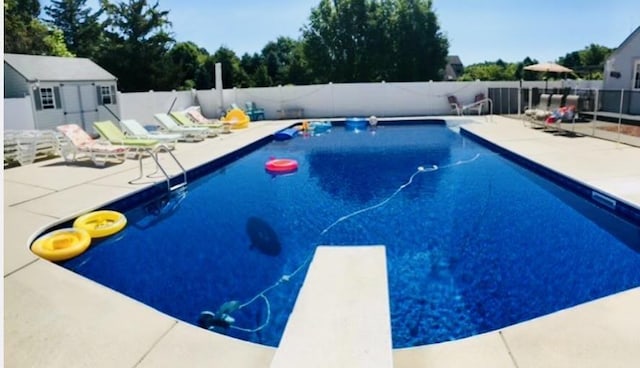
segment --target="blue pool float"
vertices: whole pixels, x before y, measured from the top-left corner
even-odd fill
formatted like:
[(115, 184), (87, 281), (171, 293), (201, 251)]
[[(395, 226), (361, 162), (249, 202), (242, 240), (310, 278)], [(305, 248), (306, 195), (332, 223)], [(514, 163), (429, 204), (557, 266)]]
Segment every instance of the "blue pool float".
[(351, 118), (347, 118), (345, 122), (345, 126), (347, 130), (351, 131), (356, 130), (363, 130), (367, 128), (368, 124), (368, 122), (366, 118), (353, 117)]
[(282, 141), (286, 140), (291, 139), (299, 133), (298, 129), (294, 128), (289, 128), (276, 132), (274, 136), (276, 141)]
[(328, 132), (332, 127), (332, 123), (328, 121), (312, 121), (309, 125), (309, 130), (316, 134)]

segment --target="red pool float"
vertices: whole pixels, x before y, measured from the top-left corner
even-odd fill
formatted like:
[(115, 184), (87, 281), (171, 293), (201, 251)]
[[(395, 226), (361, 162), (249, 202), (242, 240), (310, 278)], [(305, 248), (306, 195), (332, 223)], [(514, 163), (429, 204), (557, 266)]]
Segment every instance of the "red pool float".
[(291, 173), (297, 171), (298, 167), (298, 161), (291, 159), (272, 159), (267, 161), (265, 165), (266, 172), (277, 174)]

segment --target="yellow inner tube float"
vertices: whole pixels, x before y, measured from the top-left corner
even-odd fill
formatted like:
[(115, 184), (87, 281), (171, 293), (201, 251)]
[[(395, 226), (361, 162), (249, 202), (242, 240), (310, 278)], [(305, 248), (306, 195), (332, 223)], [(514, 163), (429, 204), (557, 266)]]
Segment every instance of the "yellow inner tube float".
[(85, 251), (89, 246), (91, 242), (91, 237), (86, 230), (73, 228), (67, 228), (54, 231), (38, 238), (32, 245), (31, 250), (37, 255), (45, 259), (53, 261), (61, 261), (69, 259), (79, 255)]
[(76, 219), (73, 224), (73, 228), (83, 229), (87, 231), (92, 238), (99, 238), (108, 236), (116, 233), (122, 230), (126, 225), (127, 221), (125, 216), (121, 213), (109, 210), (102, 210), (89, 213), (81, 216)]

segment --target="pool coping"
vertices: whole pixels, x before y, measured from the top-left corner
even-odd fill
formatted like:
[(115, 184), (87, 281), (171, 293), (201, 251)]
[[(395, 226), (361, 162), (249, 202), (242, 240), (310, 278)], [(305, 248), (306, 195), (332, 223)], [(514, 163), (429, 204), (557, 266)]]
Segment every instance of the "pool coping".
[[(33, 178), (38, 179), (40, 164), (29, 165), (9, 181), (5, 171), (5, 238), (5, 366), (68, 366), (72, 362), (77, 365), (104, 366), (143, 366), (208, 365), (214, 362), (230, 367), (269, 366), (276, 349), (245, 342), (210, 333), (176, 320), (140, 303), (25, 252), (12, 248), (28, 246), (36, 233), (53, 223), (102, 206), (141, 189), (120, 183), (137, 170), (137, 162), (129, 162), (126, 166), (109, 168), (103, 173), (93, 169), (76, 170), (73, 166), (62, 165), (62, 170), (78, 177), (75, 183), (34, 183)], [(631, 314), (640, 307), (640, 287), (496, 331), (456, 341), (413, 348), (393, 350), (395, 367), (422, 365), (439, 366), (604, 366), (614, 361), (616, 366), (633, 366), (640, 358), (640, 354), (635, 351), (640, 342), (635, 334), (640, 328), (640, 321), (621, 317)], [(522, 130), (534, 141), (541, 133), (521, 126), (520, 122), (494, 116), (472, 118), (478, 125), (497, 134), (504, 128)], [(279, 128), (292, 125), (293, 122), (266, 122), (255, 126), (261, 133), (247, 132), (245, 145), (269, 135)], [(224, 155), (224, 150), (213, 146), (223, 141), (207, 140), (210, 144), (189, 146), (181, 145), (179, 150), (190, 148), (206, 148)], [(85, 205), (65, 207), (62, 201), (88, 194)], [(26, 197), (7, 205), (7, 185), (10, 192)], [(57, 203), (60, 207), (48, 210), (43, 207)], [(104, 195), (95, 195), (97, 186), (105, 191)], [(626, 197), (606, 189), (618, 197)]]

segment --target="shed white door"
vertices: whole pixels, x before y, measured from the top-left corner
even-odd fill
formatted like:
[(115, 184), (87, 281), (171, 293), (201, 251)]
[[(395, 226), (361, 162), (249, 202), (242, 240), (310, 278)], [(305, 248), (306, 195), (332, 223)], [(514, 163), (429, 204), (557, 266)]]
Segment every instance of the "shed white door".
[(75, 123), (79, 125), (88, 132), (94, 133), (93, 124), (98, 118), (98, 113), (96, 89), (95, 84), (62, 84), (61, 89), (64, 118), (66, 123)]

